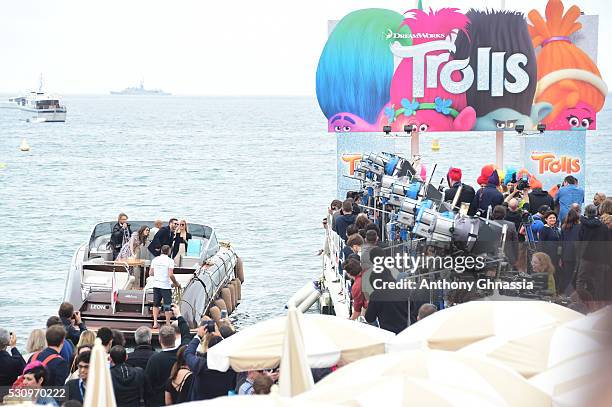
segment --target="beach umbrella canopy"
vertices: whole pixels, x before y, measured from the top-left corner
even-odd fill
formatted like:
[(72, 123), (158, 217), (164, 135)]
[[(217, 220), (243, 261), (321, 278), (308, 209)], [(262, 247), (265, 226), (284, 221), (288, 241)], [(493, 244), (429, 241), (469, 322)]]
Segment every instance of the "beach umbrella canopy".
[(461, 349), (459, 353), (485, 356), (496, 360), (515, 370), (527, 378), (531, 377), (562, 362), (584, 354), (602, 350), (604, 341), (600, 340), (597, 333), (582, 332), (569, 328), (565, 325), (540, 328), (526, 333), (518, 333), (506, 336), (494, 336), (472, 344)]
[(320, 381), (314, 388), (338, 389), (357, 384), (368, 387), (370, 378), (388, 379), (398, 377), (416, 379), (442, 386), (447, 386), (468, 393), (480, 393), (486, 400), (491, 400), (498, 405), (517, 407), (532, 406), (551, 406), (551, 397), (530, 383), (515, 371), (497, 362), (481, 357), (461, 354), (454, 352), (422, 349), (375, 356), (360, 360), (340, 368)]
[(339, 404), (345, 406), (374, 407), (421, 407), (425, 406), (448, 407), (463, 407), (467, 406), (490, 407), (501, 407), (507, 405), (480, 392), (467, 390), (456, 386), (441, 384), (436, 382), (403, 376), (377, 377), (372, 376), (369, 380), (352, 383), (342, 387), (316, 385), (313, 389), (294, 398), (300, 401), (307, 401), (312, 405), (323, 403)]
[[(394, 337), (393, 333), (373, 326), (328, 315), (304, 314), (301, 318), (301, 330), (308, 363), (311, 368), (321, 368), (330, 367), (340, 363), (349, 363), (368, 356), (384, 353), (386, 343)], [(230, 366), (236, 371), (258, 370), (276, 368), (280, 364), (288, 318), (284, 316), (260, 322), (241, 330), (208, 350), (207, 359), (209, 368), (225, 372)]]
[(280, 364), (279, 389), (281, 395), (289, 397), (297, 395), (312, 388), (314, 383), (311, 371), (308, 362), (304, 345), (302, 328), (303, 324), (303, 314), (297, 310), (295, 306), (290, 306), (286, 320), (287, 324)]
[(565, 361), (529, 379), (529, 382), (551, 396), (553, 400), (553, 406), (558, 407), (567, 407), (584, 406), (589, 405), (590, 399), (593, 395), (596, 388), (602, 384), (602, 380), (608, 380), (607, 376), (600, 373), (599, 369), (609, 355), (602, 352), (593, 352), (576, 357)]
[(391, 352), (422, 348), (445, 350), (456, 350), (475, 342), (496, 335), (508, 335), (515, 332), (525, 332), (537, 328), (564, 323), (582, 317), (580, 313), (559, 305), (542, 301), (472, 301), (441, 310), (410, 326), (400, 333), (389, 343), (387, 351)]
[[(219, 407), (304, 407), (309, 407), (313, 405), (307, 401), (302, 401), (287, 397), (282, 397), (277, 394), (270, 394), (268, 395), (244, 395), (219, 397), (211, 400), (187, 402), (187, 403), (178, 404), (183, 407), (206, 407), (210, 406)], [(318, 404), (322, 407), (329, 406), (333, 406), (333, 404), (327, 403)]]
[(611, 321), (612, 313), (612, 306), (607, 306), (593, 313), (591, 313), (583, 317), (566, 324), (567, 327), (573, 329), (583, 332), (587, 332), (591, 333), (596, 332), (606, 335), (612, 334), (612, 325)]
[(88, 374), (87, 387), (83, 404), (84, 407), (115, 407), (116, 403), (113, 388), (108, 359), (100, 338), (96, 338), (94, 346), (91, 352)]

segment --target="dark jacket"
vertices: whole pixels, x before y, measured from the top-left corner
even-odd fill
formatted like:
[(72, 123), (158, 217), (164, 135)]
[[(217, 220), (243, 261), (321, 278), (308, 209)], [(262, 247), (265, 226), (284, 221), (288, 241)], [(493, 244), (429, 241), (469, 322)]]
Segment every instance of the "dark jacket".
[(529, 198), (529, 210), (531, 214), (537, 213), (540, 207), (544, 205), (548, 206), (552, 209), (554, 209), (554, 199), (549, 195), (547, 191), (544, 191), (540, 188), (535, 188), (528, 194)]
[(517, 209), (516, 211), (512, 211), (508, 209), (505, 216), (504, 220), (512, 222), (515, 226), (516, 231), (519, 232), (522, 221), (522, 213), (523, 213), (521, 209)]
[(475, 212), (479, 210), (481, 211), (481, 216), (486, 216), (488, 206), (490, 206), (492, 210), (495, 206), (502, 204), (504, 200), (503, 195), (497, 188), (499, 184), (499, 176), (495, 170), (489, 178), (487, 184), (476, 192), (471, 207)]
[(138, 367), (133, 367), (124, 363), (113, 366), (110, 371), (117, 407), (138, 407), (144, 395), (144, 373), (142, 369)]
[(81, 333), (87, 330), (86, 325), (82, 322), (79, 324), (78, 329), (72, 325), (72, 321), (66, 318), (60, 317), (62, 323), (64, 327), (67, 332), (67, 337), (74, 345), (78, 344), (80, 337)]
[(185, 244), (185, 251), (187, 251), (188, 246), (188, 242), (191, 238), (192, 240), (192, 235), (189, 233), (186, 234), (186, 239), (183, 239), (178, 233), (175, 238), (173, 234), (173, 238), (172, 249), (171, 257), (174, 258), (178, 253), (180, 248), (180, 244), (183, 243)]
[(612, 256), (610, 255), (612, 248), (610, 229), (597, 218), (591, 218), (581, 217), (581, 227), (579, 232), (580, 250), (580, 258), (594, 263), (603, 264), (608, 264), (612, 263)]
[[(60, 356), (48, 362), (46, 367), (47, 371), (47, 379), (45, 383), (46, 386), (64, 386), (66, 379), (70, 374), (68, 362)], [(49, 348), (44, 348), (37, 356), (36, 360), (42, 362), (49, 356), (53, 354), (60, 354), (53, 349)]]
[(139, 367), (145, 369), (148, 361), (155, 352), (154, 348), (149, 344), (143, 344), (135, 347), (133, 352), (128, 353), (126, 363), (131, 366), (135, 367)]
[[(378, 320), (379, 326), (383, 329), (393, 332), (397, 334), (409, 326), (409, 293), (407, 290), (375, 289), (370, 296), (365, 316), (367, 322), (372, 323)], [(381, 283), (376, 283), (377, 278), (383, 282), (394, 282), (395, 279), (389, 270), (385, 269), (382, 273), (372, 273), (369, 279), (371, 287), (381, 287)]]
[(209, 369), (207, 366), (207, 359), (206, 355), (197, 355), (196, 353), (200, 343), (200, 339), (195, 336), (188, 345), (185, 351), (185, 358), (189, 367), (193, 373), (190, 400), (206, 400), (222, 396), (226, 396), (230, 390), (234, 390), (236, 386), (236, 374), (231, 368), (224, 372)]
[(26, 364), (21, 354), (16, 348), (12, 348), (11, 353), (7, 352), (6, 350), (0, 351), (0, 386), (11, 386), (20, 374), (21, 375)]
[(113, 251), (116, 252), (120, 251), (122, 247), (124, 242), (124, 238), (128, 238), (128, 241), (132, 234), (131, 227), (129, 223), (127, 225), (127, 233), (118, 222), (113, 227), (111, 235), (110, 242), (112, 246)]
[(472, 205), (471, 205), (474, 200), (475, 192), (474, 188), (469, 185), (459, 182), (455, 182), (453, 185), (444, 191), (444, 201), (448, 202), (452, 202), (460, 185), (463, 185), (457, 204), (458, 207), (460, 207), (462, 202), (470, 203), (470, 208), (467, 215), (472, 215), (475, 213), (475, 209), (472, 209)]
[[(145, 379), (145, 404), (148, 406), (160, 406), (164, 405), (164, 395), (167, 382), (170, 375), (172, 366), (176, 360), (176, 355), (178, 348), (170, 350), (163, 350), (151, 356), (144, 371)], [(187, 323), (183, 317), (178, 317), (178, 323), (181, 334), (181, 346), (186, 344), (190, 339), (190, 332)]]
[(79, 378), (73, 379), (66, 382), (67, 400), (76, 400), (82, 403), (84, 399), (86, 388), (86, 386), (84, 386), (83, 392), (81, 392), (80, 383), (81, 382)]
[(154, 256), (160, 256), (161, 247), (164, 245), (169, 245), (171, 248), (173, 244), (173, 234), (169, 226), (164, 226), (158, 230), (154, 237), (152, 242), (149, 244), (148, 249), (150, 253)]
[(572, 225), (570, 229), (561, 229), (562, 259), (564, 263), (573, 263), (577, 262), (578, 256), (578, 252), (577, 248), (578, 244), (579, 234), (581, 226), (580, 224)]
[(350, 215), (342, 215), (338, 216), (334, 225), (333, 230), (345, 241), (347, 240), (346, 231), (347, 227), (355, 222), (356, 217), (355, 213)]
[(557, 227), (553, 227), (543, 226), (539, 233), (539, 242), (538, 246), (541, 251), (547, 254), (550, 258), (553, 264), (558, 271), (559, 267), (560, 254), (561, 240), (561, 230)]

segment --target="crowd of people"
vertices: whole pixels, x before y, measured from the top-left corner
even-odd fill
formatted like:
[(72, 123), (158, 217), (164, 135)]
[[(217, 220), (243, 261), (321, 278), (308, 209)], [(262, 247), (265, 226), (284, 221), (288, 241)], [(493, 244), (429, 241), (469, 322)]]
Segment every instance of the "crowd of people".
[[(592, 203), (585, 204), (583, 190), (574, 176), (569, 175), (551, 191), (544, 190), (542, 182), (524, 170), (502, 175), (492, 166), (483, 167), (475, 188), (463, 182), (461, 168), (451, 168), (447, 174), (448, 187), (443, 191), (443, 200), (454, 205), (453, 210), (464, 215), (488, 217), (493, 222), (506, 227), (504, 254), (513, 269), (525, 273), (548, 273), (548, 290), (551, 296), (565, 295), (573, 299), (579, 309), (586, 312), (599, 308), (611, 300), (612, 294), (612, 226), (612, 198), (607, 198), (604, 193), (596, 193)], [(410, 324), (417, 321), (420, 307), (431, 310), (434, 305), (410, 302), (400, 298), (378, 301), (376, 297), (369, 298), (364, 294), (362, 276), (371, 269), (374, 257), (386, 255), (380, 240), (389, 240), (389, 235), (382, 239), (378, 223), (379, 214), (368, 214), (360, 209), (361, 198), (358, 192), (349, 192), (345, 201), (333, 200), (323, 221), (324, 227), (335, 231), (344, 241), (340, 266), (351, 280), (352, 319), (362, 318), (397, 333)], [(398, 277), (384, 272), (382, 278), (398, 281)]]
[(14, 332), (0, 327), (0, 389), (5, 389), (0, 395), (0, 400), (10, 401), (16, 399), (7, 389), (33, 390), (53, 386), (65, 386), (66, 392), (54, 395), (40, 394), (31, 402), (42, 405), (74, 407), (82, 405), (88, 390), (89, 371), (94, 343), (98, 337), (105, 351), (110, 370), (113, 390), (117, 406), (155, 406), (170, 405), (188, 401), (203, 400), (231, 394), (268, 394), (272, 385), (278, 378), (278, 372), (260, 371), (237, 373), (230, 369), (224, 372), (208, 369), (206, 356), (208, 349), (236, 332), (227, 317), (217, 322), (205, 317), (193, 339), (187, 323), (176, 304), (172, 304), (171, 311), (174, 322), (159, 329), (158, 338), (160, 349), (155, 349), (152, 343), (153, 333), (150, 327), (142, 326), (134, 332), (134, 349), (128, 352), (124, 335), (118, 330), (102, 327), (95, 332), (88, 330), (78, 313), (70, 303), (62, 303), (57, 315), (49, 317), (45, 329), (34, 329), (27, 340), (25, 349), (27, 353), (21, 354), (17, 347), (17, 338)]

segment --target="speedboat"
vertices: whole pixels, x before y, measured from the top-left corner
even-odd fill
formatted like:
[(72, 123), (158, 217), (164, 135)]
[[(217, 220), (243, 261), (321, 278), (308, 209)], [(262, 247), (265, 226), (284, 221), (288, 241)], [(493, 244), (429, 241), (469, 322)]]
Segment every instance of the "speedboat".
[[(152, 278), (148, 276), (152, 256), (146, 247), (142, 247), (137, 258), (131, 258), (124, 261), (113, 261), (113, 251), (107, 247), (115, 222), (102, 222), (94, 227), (87, 241), (75, 251), (66, 280), (63, 300), (71, 303), (81, 314), (82, 319), (91, 331), (104, 327), (120, 330), (129, 338), (139, 326), (152, 326), (153, 290), (151, 286)], [(175, 276), (182, 289), (173, 288), (173, 302), (179, 304), (182, 314), (192, 330), (197, 328), (202, 317), (208, 314), (211, 307), (226, 308), (230, 314), (239, 303), (240, 290), (235, 288), (243, 281), (242, 262), (229, 243), (219, 242), (214, 229), (207, 225), (190, 223), (189, 228), (192, 238), (188, 243), (188, 249), (174, 269)], [(134, 232), (144, 224), (153, 229), (153, 221), (131, 221), (130, 226)], [(160, 313), (160, 325), (166, 318)]]

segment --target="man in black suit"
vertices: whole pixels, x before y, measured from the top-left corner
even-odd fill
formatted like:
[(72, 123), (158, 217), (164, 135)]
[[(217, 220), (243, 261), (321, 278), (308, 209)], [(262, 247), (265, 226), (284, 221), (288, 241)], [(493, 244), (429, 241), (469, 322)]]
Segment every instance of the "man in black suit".
[[(0, 387), (8, 387), (12, 385), (20, 374), (22, 373), (25, 366), (25, 362), (22, 356), (15, 346), (16, 344), (16, 338), (14, 334), (8, 332), (5, 328), (0, 328)], [(6, 349), (10, 347), (10, 352)]]
[(67, 391), (67, 400), (76, 400), (82, 402), (84, 400), (87, 383), (88, 374), (90, 358), (90, 351), (85, 351), (78, 355), (77, 359), (78, 363), (77, 363), (79, 375), (79, 378), (70, 380), (66, 383)]
[(168, 223), (168, 226), (161, 227), (155, 235), (152, 242), (149, 244), (148, 249), (151, 254), (156, 257), (160, 255), (161, 248), (163, 245), (167, 245), (173, 248), (173, 241), (175, 232), (178, 226), (178, 220), (175, 218), (171, 218)]

